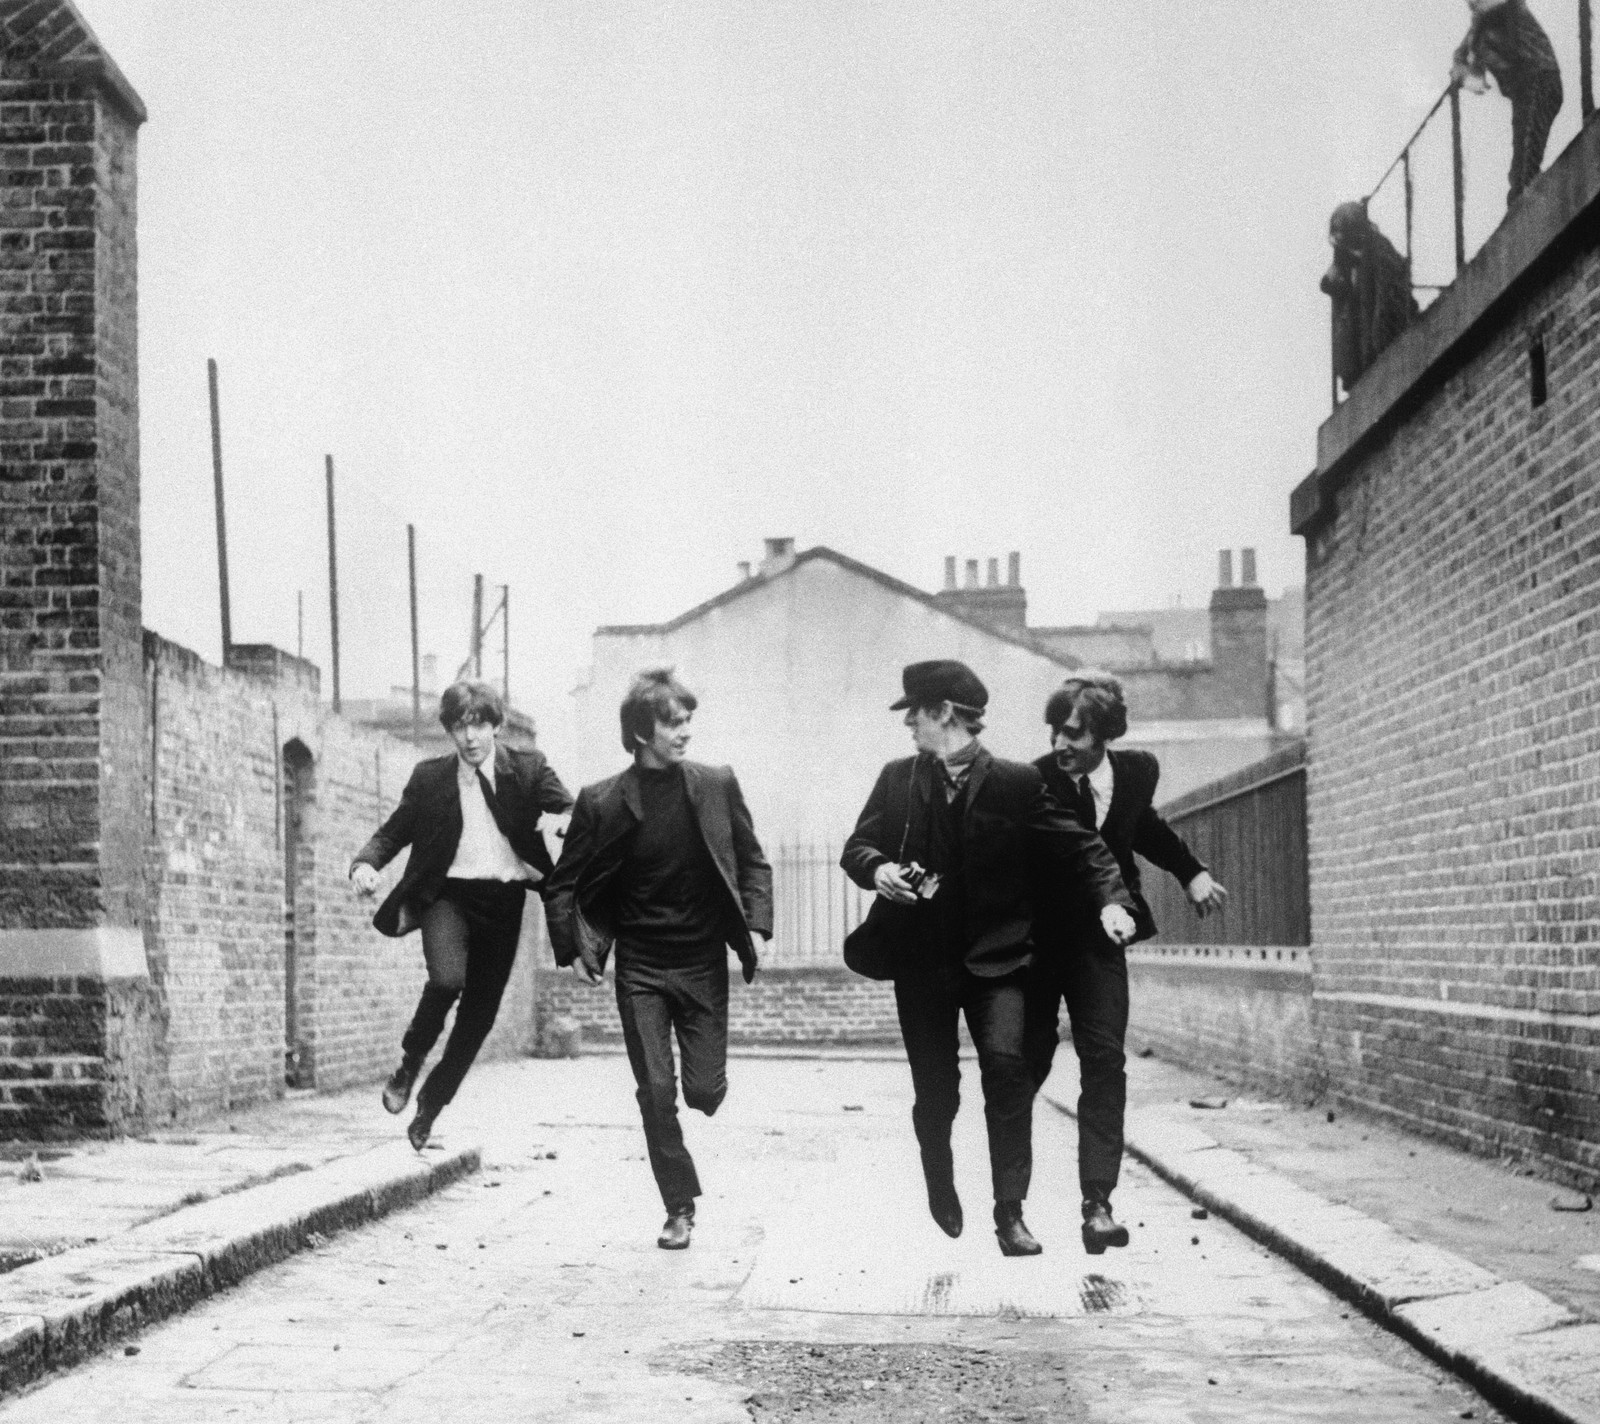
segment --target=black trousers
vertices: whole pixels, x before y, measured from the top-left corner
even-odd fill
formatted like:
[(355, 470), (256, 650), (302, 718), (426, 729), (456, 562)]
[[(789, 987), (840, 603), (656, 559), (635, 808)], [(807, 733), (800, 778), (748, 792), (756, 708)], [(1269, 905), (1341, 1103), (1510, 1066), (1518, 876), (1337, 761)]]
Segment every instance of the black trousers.
[(454, 1023), (443, 1053), (417, 1094), (418, 1108), (436, 1112), (451, 1102), (495, 1021), (516, 954), (527, 887), (523, 882), (447, 880), (441, 896), (422, 913), (421, 935), (429, 979), (401, 1044), (405, 1060), (420, 1065), (440, 1036), (450, 1008), (459, 999)]
[(1508, 207), (1520, 194), (1540, 173), (1549, 134), (1563, 102), (1563, 91), (1559, 72), (1540, 75), (1512, 97), (1512, 158), (1508, 178)]
[(993, 1194), (996, 1201), (1025, 1200), (1031, 1176), (1031, 1131), (1034, 1088), (1023, 1054), (1024, 994), (1022, 973), (987, 979), (957, 970), (927, 977), (900, 976), (895, 979), (896, 1008), (914, 1086), (913, 1123), (925, 1176), (930, 1185), (949, 1185), (954, 1181), (950, 1131), (960, 1104), (958, 1020), (963, 1013), (978, 1054), (988, 1137)]
[(728, 976), (726, 945), (719, 944), (675, 952), (621, 943), (617, 944), (615, 986), (627, 1055), (634, 1075), (649, 1159), (664, 1204), (669, 1211), (692, 1205), (702, 1188), (684, 1140), (677, 1110), (677, 1085), (672, 1042), (676, 1035), (685, 1105), (709, 1116), (715, 1113), (727, 1093)]
[(1078, 1113), (1080, 1186), (1085, 1197), (1108, 1197), (1118, 1184), (1123, 1147), (1126, 1083), (1124, 1043), (1129, 1007), (1126, 951), (1100, 933), (1085, 931), (1081, 936), (1049, 944), (1028, 973), (1025, 1050), (1035, 1089), (1047, 1079), (1058, 1042), (1059, 1005), (1065, 999), (1080, 1070)]

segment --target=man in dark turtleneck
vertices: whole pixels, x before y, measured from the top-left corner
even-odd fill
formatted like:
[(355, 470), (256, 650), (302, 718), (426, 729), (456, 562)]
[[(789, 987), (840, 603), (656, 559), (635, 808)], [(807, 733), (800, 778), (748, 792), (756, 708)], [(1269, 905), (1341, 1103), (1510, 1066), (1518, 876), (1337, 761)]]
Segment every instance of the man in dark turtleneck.
[(678, 1120), (672, 1038), (679, 1044), (684, 1102), (710, 1116), (725, 1098), (728, 1006), (727, 950), (738, 954), (747, 984), (758, 966), (752, 934), (770, 938), (772, 922), (771, 876), (733, 771), (685, 760), (696, 697), (664, 668), (640, 674), (619, 709), (623, 744), (634, 755), (634, 766), (579, 793), (561, 859), (546, 891), (548, 927), (558, 965), (578, 964), (591, 983), (599, 983), (613, 944), (617, 1001), (651, 1163), (668, 1217), (657, 1242), (664, 1250), (688, 1247), (700, 1184)]

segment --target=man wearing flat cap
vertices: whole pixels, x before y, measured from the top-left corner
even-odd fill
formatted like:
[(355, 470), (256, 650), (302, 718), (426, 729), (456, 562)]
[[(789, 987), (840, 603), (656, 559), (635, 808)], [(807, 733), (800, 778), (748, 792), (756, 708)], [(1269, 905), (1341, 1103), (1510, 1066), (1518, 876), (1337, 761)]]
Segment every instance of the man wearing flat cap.
[(989, 695), (979, 678), (960, 661), (937, 660), (904, 668), (903, 695), (890, 709), (904, 712), (917, 754), (885, 766), (844, 849), (841, 865), (854, 882), (878, 894), (867, 921), (851, 938), (867, 936), (881, 953), (880, 972), (894, 981), (897, 1011), (914, 1087), (913, 1117), (932, 1217), (949, 1236), (961, 1234), (964, 1216), (954, 1180), (950, 1133), (959, 1102), (958, 1021), (963, 1013), (978, 1053), (987, 1127), (997, 1240), (1005, 1255), (1037, 1255), (1041, 1249), (1022, 1220), (1030, 1177), (1033, 1083), (1023, 1052), (1025, 972), (1031, 961), (1036, 886), (1043, 876), (1072, 879), (1098, 907), (1105, 934), (1120, 944), (1137, 930), (1117, 863), (1098, 835), (1067, 813), (1049, 794), (1036, 767), (997, 759), (977, 740)]

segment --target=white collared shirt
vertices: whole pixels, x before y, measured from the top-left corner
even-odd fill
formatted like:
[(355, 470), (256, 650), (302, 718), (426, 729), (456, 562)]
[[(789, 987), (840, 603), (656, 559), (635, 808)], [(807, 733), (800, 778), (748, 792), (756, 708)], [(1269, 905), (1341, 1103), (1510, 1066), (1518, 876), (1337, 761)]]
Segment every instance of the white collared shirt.
[(1114, 771), (1110, 757), (1106, 754), (1100, 763), (1087, 777), (1089, 788), (1094, 800), (1095, 828), (1099, 829), (1104, 824), (1114, 793)]
[(454, 858), (447, 873), (450, 878), (503, 881), (525, 880), (535, 884), (543, 877), (518, 856), (495, 822), (477, 779), (480, 770), (492, 789), (497, 787), (494, 759), (492, 753), (480, 768), (475, 768), (461, 756), (457, 757), (457, 781), (462, 820), (462, 830)]

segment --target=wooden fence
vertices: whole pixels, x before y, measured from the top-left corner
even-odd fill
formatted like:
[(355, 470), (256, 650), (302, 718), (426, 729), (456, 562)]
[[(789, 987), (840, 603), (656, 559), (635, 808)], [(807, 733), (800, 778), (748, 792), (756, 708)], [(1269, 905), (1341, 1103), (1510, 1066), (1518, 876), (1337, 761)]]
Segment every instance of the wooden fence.
[(1142, 866), (1144, 891), (1165, 940), (1193, 944), (1300, 946), (1310, 945), (1304, 743), (1297, 743), (1237, 772), (1193, 791), (1161, 808), (1166, 819), (1230, 893), (1224, 911), (1198, 920), (1177, 880), (1152, 866)]

